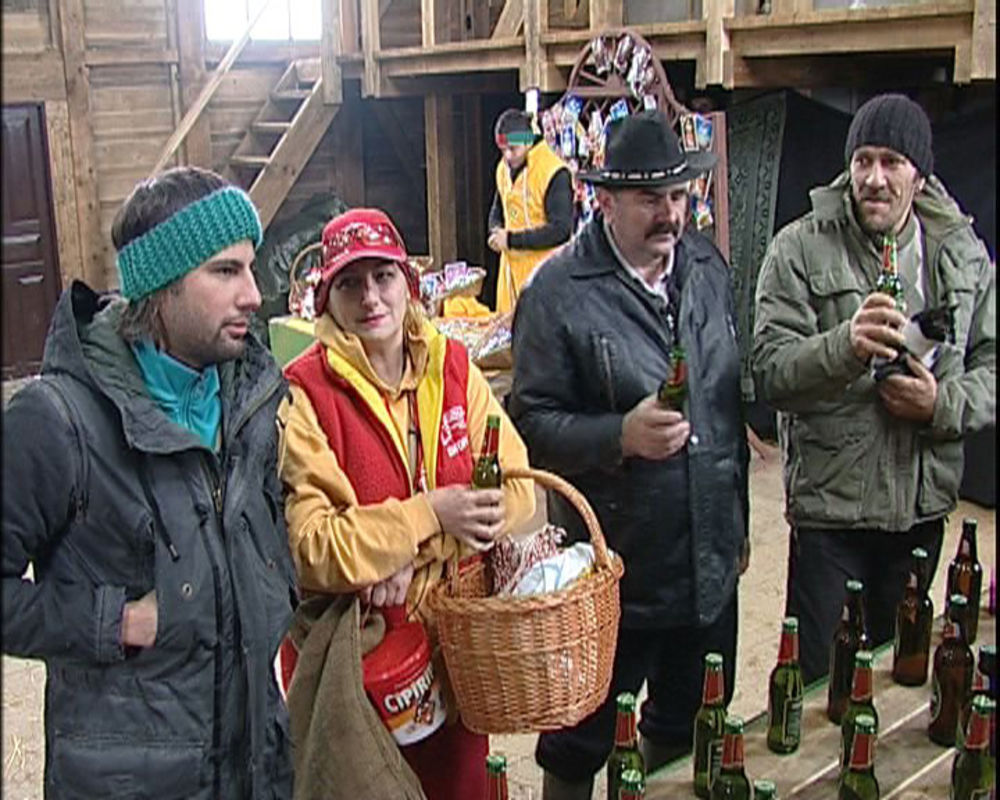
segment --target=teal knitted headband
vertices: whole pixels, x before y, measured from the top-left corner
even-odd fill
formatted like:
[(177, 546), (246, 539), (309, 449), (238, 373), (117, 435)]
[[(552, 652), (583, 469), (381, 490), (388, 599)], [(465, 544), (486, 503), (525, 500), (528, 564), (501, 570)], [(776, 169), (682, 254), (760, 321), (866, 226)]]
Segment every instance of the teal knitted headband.
[(247, 193), (235, 186), (226, 186), (186, 206), (142, 235), (131, 241), (119, 251), (117, 258), (121, 294), (128, 300), (140, 299), (184, 276), (222, 250), (242, 240), (251, 239), (256, 250), (262, 239), (262, 229), (258, 213)]

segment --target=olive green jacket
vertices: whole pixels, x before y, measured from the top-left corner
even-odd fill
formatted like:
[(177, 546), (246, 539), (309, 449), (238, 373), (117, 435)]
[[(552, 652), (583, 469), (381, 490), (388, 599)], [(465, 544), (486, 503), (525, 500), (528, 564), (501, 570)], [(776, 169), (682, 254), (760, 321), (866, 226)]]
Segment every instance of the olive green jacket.
[(881, 254), (855, 221), (846, 172), (831, 184), (811, 191), (812, 211), (779, 231), (768, 249), (757, 284), (753, 355), (756, 390), (778, 411), (779, 437), (783, 453), (787, 519), (795, 527), (903, 531), (920, 521), (938, 518), (954, 509), (963, 468), (963, 435), (995, 423), (995, 268), (967, 218), (936, 177), (930, 177), (913, 203), (924, 234), (924, 294), (927, 308), (947, 304), (956, 306), (955, 345), (942, 345), (933, 371), (938, 383), (933, 419), (926, 425), (890, 416), (880, 399), (869, 369), (854, 354), (849, 341), (849, 320), (875, 286)]

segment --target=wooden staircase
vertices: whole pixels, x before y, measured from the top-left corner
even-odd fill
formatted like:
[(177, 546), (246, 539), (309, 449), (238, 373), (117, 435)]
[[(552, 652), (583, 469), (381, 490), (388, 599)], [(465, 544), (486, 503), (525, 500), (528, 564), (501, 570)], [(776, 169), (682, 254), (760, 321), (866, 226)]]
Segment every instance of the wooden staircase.
[(320, 58), (293, 60), (268, 97), (229, 160), (228, 177), (247, 189), (260, 213), (262, 225), (266, 228), (272, 219), (340, 108), (340, 104), (324, 102)]

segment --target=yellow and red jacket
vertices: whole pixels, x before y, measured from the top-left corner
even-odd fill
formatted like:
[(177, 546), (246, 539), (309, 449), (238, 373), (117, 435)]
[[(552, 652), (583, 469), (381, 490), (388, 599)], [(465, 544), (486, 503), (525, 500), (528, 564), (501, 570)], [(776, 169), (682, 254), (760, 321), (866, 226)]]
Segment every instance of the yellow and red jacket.
[[(388, 387), (375, 374), (358, 339), (340, 330), (326, 314), (317, 323), (318, 342), (285, 368), (292, 392), (277, 414), (282, 431), (279, 470), (288, 491), (285, 508), (291, 548), (302, 588), (312, 592), (351, 592), (379, 582), (413, 561), (414, 573), (406, 605), (429, 623), (425, 601), (428, 589), (442, 576), (445, 563), (457, 553), (461, 559), (473, 551), (443, 531), (425, 495), (413, 491), (412, 461), (407, 433), (410, 428), (408, 391), (415, 393), (427, 488), (470, 483), (474, 456), (471, 448), (482, 441), (487, 414), (502, 415), (499, 455), (502, 467), (527, 466), (527, 450), (483, 378), (460, 343), (448, 339), (426, 322), (418, 335), (407, 335), (408, 362), (399, 387)], [(508, 530), (527, 520), (534, 513), (534, 489), (531, 481), (505, 481), (504, 502)]]

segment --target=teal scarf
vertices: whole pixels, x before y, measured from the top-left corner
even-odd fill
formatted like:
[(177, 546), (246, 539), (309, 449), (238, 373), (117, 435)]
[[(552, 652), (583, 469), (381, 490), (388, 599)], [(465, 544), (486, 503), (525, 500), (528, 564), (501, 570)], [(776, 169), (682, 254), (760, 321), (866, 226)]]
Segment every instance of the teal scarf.
[(147, 389), (155, 402), (173, 422), (195, 434), (207, 448), (216, 451), (221, 419), (220, 381), (217, 366), (213, 364), (200, 371), (191, 368), (164, 352), (159, 350), (150, 341), (141, 341), (131, 346)]

